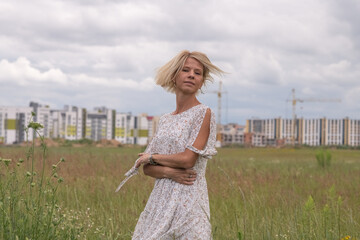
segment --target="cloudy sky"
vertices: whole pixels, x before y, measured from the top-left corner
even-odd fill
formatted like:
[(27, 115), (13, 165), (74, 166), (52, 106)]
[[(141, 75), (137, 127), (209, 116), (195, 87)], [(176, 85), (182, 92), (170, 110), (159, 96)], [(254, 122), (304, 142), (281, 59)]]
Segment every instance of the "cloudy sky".
[(213, 92), (217, 90), (220, 79), (224, 83), (222, 122), (244, 123), (247, 118), (291, 117), (292, 110), (290, 101), (292, 88), (296, 89), (296, 96), (301, 99), (329, 100), (341, 98), (341, 102), (305, 102), (297, 104), (297, 115), (301, 117), (360, 118), (360, 0), (224, 0), (220, 1), (208, 0), (61, 0), (1, 0), (0, 8), (0, 105), (11, 106), (27, 106), (31, 100), (59, 109), (66, 105), (73, 105), (90, 109), (99, 106), (106, 106), (121, 112), (131, 112), (135, 114), (146, 112), (151, 115), (158, 115), (174, 110), (175, 104), (174, 95), (167, 93), (154, 83), (155, 70), (183, 49), (202, 51), (217, 65), (228, 73), (208, 87), (205, 94), (199, 96), (200, 100), (217, 111), (217, 96)]

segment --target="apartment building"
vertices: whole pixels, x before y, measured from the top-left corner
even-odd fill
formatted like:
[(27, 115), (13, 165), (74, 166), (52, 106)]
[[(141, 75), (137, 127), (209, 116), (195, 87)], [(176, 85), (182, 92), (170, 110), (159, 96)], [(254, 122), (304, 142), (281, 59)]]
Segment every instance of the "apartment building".
[(321, 145), (321, 134), (322, 130), (321, 126), (321, 119), (299, 119), (300, 124), (301, 128), (299, 131), (300, 135), (299, 139), (300, 139), (299, 143), (302, 144), (312, 146), (317, 146)]
[[(26, 140), (25, 129), (31, 119), (42, 124), (44, 128), (40, 129), (39, 133), (46, 138), (61, 138), (69, 140), (78, 140), (86, 138), (96, 141), (104, 139), (110, 140), (114, 139), (124, 144), (131, 144), (146, 145), (155, 134), (159, 120), (159, 117), (148, 116), (147, 114), (141, 114), (135, 117), (130, 113), (116, 113), (115, 110), (104, 107), (98, 107), (91, 111), (87, 111), (86, 109), (73, 106), (65, 106), (62, 110), (52, 109), (48, 106), (43, 106), (35, 102), (31, 102), (29, 107), (0, 107), (0, 144), (12, 144), (22, 142)], [(32, 141), (34, 136), (32, 130), (30, 130), (28, 140)], [(31, 116), (33, 111), (36, 116)]]
[(282, 135), (287, 132), (282, 130), (282, 127), (286, 129), (287, 125), (283, 123), (280, 119), (251, 119), (246, 121), (245, 133), (251, 133), (248, 138), (251, 139), (246, 142), (254, 146), (257, 146), (276, 145), (276, 139), (278, 138), (279, 134)]
[[(255, 119), (247, 120), (247, 124), (245, 128), (247, 133), (257, 134), (257, 140), (255, 140), (253, 135), (251, 141), (254, 146), (286, 144), (303, 144), (311, 146), (316, 146), (325, 145), (329, 146), (336, 145), (341, 145), (360, 146), (360, 120), (354, 120), (346, 118), (344, 119), (328, 119), (324, 118), (320, 119), (305, 119), (301, 118), (296, 120), (294, 125), (292, 119), (284, 119), (278, 118), (276, 119), (267, 119), (263, 120), (259, 119)], [(261, 138), (264, 136), (265, 140)]]
[[(279, 127), (280, 127), (277, 138), (283, 140), (285, 144), (292, 144), (294, 140), (295, 144), (299, 143), (298, 134), (298, 124), (299, 123), (295, 122), (295, 127), (293, 124), (293, 120), (291, 119), (282, 119), (280, 118), (278, 119), (279, 123)], [(294, 131), (294, 135), (293, 132), (293, 130)]]
[(113, 131), (115, 130), (113, 126), (115, 123), (115, 117), (113, 113), (114, 110), (108, 109), (104, 107), (100, 107), (96, 108), (92, 111), (86, 113), (86, 125), (85, 130), (86, 128), (85, 138), (92, 139), (90, 140), (98, 141), (102, 139), (113, 139)]
[(130, 127), (131, 113), (116, 113), (115, 120), (115, 130), (114, 139), (123, 144), (130, 144)]
[(241, 125), (233, 123), (228, 123), (230, 124), (222, 125), (221, 127), (221, 131), (220, 129), (221, 135), (221, 144), (222, 146), (231, 145), (244, 145), (245, 143), (245, 137), (244, 133), (245, 127)]
[(2, 106), (4, 107), (0, 107), (0, 144), (11, 144), (23, 142), (27, 140), (32, 141), (34, 132), (30, 128), (27, 133), (25, 130), (29, 123), (32, 118), (32, 114), (33, 108), (31, 107), (8, 107)]
[(345, 118), (344, 121), (344, 130), (345, 140), (344, 144), (346, 145), (353, 146), (360, 146), (360, 120), (352, 120), (348, 118)]
[(344, 123), (343, 119), (324, 119), (326, 118), (322, 119), (322, 145), (343, 145), (345, 141), (344, 136)]
[(148, 130), (149, 124), (149, 122), (147, 114), (139, 114), (141, 115), (131, 117), (130, 126), (130, 136), (131, 144), (145, 145), (148, 144), (149, 128)]
[(66, 105), (63, 110), (50, 110), (50, 131), (49, 138), (63, 138), (69, 140), (79, 140), (85, 137), (85, 127), (86, 113), (86, 109), (73, 106)]

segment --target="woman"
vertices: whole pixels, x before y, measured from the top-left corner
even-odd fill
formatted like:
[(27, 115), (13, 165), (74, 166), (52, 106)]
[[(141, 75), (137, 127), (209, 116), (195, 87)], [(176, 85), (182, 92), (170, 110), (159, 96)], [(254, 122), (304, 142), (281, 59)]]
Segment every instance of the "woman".
[(207, 81), (212, 80), (210, 73), (221, 75), (223, 71), (211, 63), (205, 54), (198, 52), (191, 52), (184, 50), (157, 71), (156, 84), (160, 85), (168, 91), (175, 93), (176, 97), (176, 108), (174, 112), (163, 115), (160, 119), (157, 132), (144, 153), (140, 153), (136, 164), (137, 168), (143, 164), (143, 170), (146, 175), (156, 178), (155, 185), (143, 212), (140, 216), (133, 235), (133, 239), (151, 240), (166, 239), (211, 239), (210, 213), (205, 173), (207, 161), (211, 156), (216, 154), (215, 146), (216, 132), (215, 115), (209, 108), (199, 102), (196, 96)]

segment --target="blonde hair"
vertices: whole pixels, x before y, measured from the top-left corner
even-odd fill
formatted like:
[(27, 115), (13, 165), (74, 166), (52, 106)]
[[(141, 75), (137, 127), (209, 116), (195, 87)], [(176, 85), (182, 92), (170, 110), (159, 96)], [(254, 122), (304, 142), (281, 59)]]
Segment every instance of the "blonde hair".
[(209, 59), (204, 53), (195, 51), (190, 53), (188, 50), (183, 50), (167, 63), (163, 66), (158, 69), (155, 79), (156, 84), (161, 86), (167, 91), (173, 93), (175, 92), (176, 86), (174, 85), (174, 81), (179, 73), (182, 69), (185, 63), (186, 59), (190, 58), (194, 58), (202, 64), (203, 68), (203, 85), (206, 85), (207, 82), (213, 82), (213, 77), (209, 74), (215, 74), (219, 76), (225, 73), (221, 69), (211, 63)]

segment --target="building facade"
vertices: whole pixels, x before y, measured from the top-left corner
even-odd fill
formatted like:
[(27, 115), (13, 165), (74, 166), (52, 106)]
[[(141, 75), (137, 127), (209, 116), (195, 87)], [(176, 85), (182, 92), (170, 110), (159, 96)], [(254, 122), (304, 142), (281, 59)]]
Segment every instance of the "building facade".
[[(85, 109), (73, 106), (66, 106), (60, 110), (52, 109), (47, 106), (43, 106), (35, 102), (31, 102), (29, 107), (0, 107), (0, 144), (14, 144), (26, 141), (26, 134), (25, 130), (30, 120), (42, 124), (43, 128), (39, 129), (39, 133), (46, 138), (59, 138), (69, 140), (78, 140), (86, 138), (94, 141), (107, 140), (115, 140), (123, 144), (131, 144), (146, 145), (154, 135), (159, 121), (159, 117), (148, 116), (147, 114), (142, 114), (135, 116), (130, 113), (118, 113), (114, 110), (103, 107), (94, 108), (91, 112)], [(32, 141), (34, 136), (31, 128), (27, 140)], [(31, 116), (33, 111), (36, 116)]]
[(27, 140), (32, 141), (34, 133), (32, 129), (29, 129), (26, 131), (27, 126), (32, 118), (32, 114), (33, 108), (31, 107), (0, 107), (0, 144), (14, 144), (23, 142)]
[[(347, 145), (352, 146), (360, 146), (360, 120), (355, 120), (347, 118), (343, 119), (329, 119), (325, 118), (317, 119), (306, 119), (302, 118), (298, 119), (297, 118), (293, 125), (293, 119), (285, 119), (278, 118), (274, 119), (267, 119), (263, 120), (259, 119), (252, 119), (248, 120), (245, 129), (245, 133), (249, 133), (253, 134), (252, 139), (257, 134), (257, 140), (252, 140), (252, 145), (257, 146), (270, 145), (294, 144), (314, 146), (318, 146), (322, 145), (329, 146)], [(261, 138), (262, 136), (266, 139), (265, 140)]]

